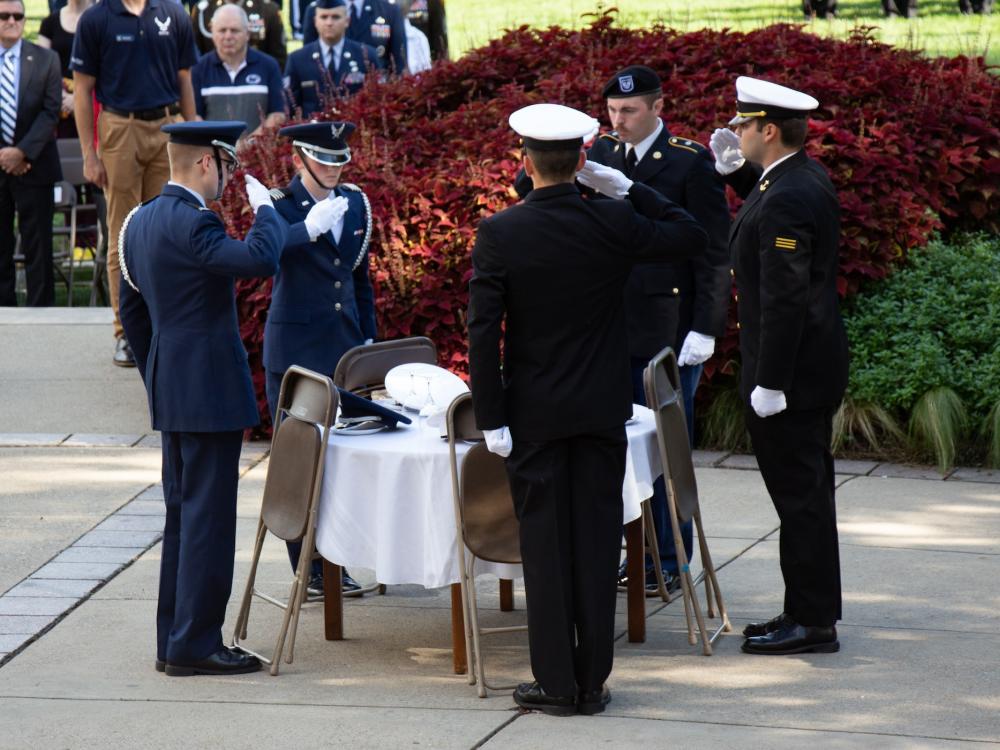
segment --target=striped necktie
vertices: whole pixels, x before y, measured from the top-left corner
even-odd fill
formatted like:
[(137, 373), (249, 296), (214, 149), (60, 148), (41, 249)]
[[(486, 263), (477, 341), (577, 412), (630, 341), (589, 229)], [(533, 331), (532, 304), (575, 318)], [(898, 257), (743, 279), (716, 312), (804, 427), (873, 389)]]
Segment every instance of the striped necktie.
[(14, 55), (9, 50), (4, 56), (2, 67), (0, 67), (0, 134), (6, 144), (13, 146), (16, 121), (16, 104), (17, 100), (14, 70)]

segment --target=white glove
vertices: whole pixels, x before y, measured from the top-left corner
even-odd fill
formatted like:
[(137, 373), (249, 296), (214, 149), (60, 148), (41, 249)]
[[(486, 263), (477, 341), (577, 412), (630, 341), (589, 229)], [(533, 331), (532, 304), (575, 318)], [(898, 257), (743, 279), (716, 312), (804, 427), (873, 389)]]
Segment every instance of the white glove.
[(512, 439), (507, 425), (497, 429), (491, 430), (483, 430), (486, 445), (489, 451), (500, 456), (505, 458), (509, 456), (512, 450)]
[(349, 204), (347, 198), (343, 197), (329, 197), (314, 204), (304, 220), (307, 231), (313, 240), (331, 230), (336, 223), (346, 214)]
[(750, 395), (751, 406), (759, 417), (767, 418), (787, 409), (786, 397), (783, 391), (764, 388), (760, 386), (756, 386)]
[(267, 188), (254, 177), (249, 174), (245, 174), (246, 189), (249, 202), (255, 214), (261, 206), (268, 206), (273, 208), (273, 203)]
[(625, 174), (618, 170), (587, 159), (583, 168), (576, 175), (577, 179), (584, 185), (606, 196), (617, 199), (624, 198), (628, 193), (633, 183)]
[(714, 352), (715, 346), (715, 338), (698, 333), (692, 330), (686, 336), (677, 360), (678, 366), (698, 365), (708, 360)]
[(715, 170), (722, 175), (728, 175), (743, 166), (745, 160), (740, 148), (740, 138), (736, 133), (727, 128), (719, 128), (714, 131), (710, 138), (710, 147), (715, 157)]

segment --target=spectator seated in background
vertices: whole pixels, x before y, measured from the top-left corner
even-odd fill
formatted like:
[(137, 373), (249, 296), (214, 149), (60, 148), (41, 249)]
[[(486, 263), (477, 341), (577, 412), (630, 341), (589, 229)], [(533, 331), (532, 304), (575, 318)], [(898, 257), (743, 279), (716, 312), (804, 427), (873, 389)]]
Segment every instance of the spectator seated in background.
[(305, 45), (289, 57), (285, 75), (285, 83), (290, 95), (292, 108), (301, 107), (303, 117), (308, 117), (321, 108), (323, 97), (351, 95), (361, 89), (368, 75), (381, 68), (378, 55), (372, 47), (353, 41), (346, 36), (349, 22), (345, 0), (317, 0), (314, 14), (310, 16), (319, 34), (319, 39)]
[(216, 10), (212, 22), (212, 33), (215, 50), (202, 57), (191, 70), (197, 115), (206, 120), (247, 121), (252, 132), (258, 132), (262, 127), (279, 128), (285, 119), (281, 72), (276, 61), (266, 54), (249, 48), (248, 15), (239, 5), (228, 4)]
[(196, 45), (201, 54), (208, 54), (213, 50), (214, 44), (211, 25), (215, 12), (226, 4), (236, 4), (244, 10), (248, 19), (249, 41), (250, 46), (274, 58), (278, 63), (279, 69), (285, 65), (287, 57), (287, 51), (284, 27), (279, 6), (268, 0), (205, 0), (201, 0), (191, 8), (191, 21), (193, 26)]
[(55, 51), (59, 57), (63, 79), (61, 108), (57, 131), (57, 138), (77, 138), (77, 132), (73, 114), (72, 72), (70, 64), (73, 42), (78, 21), (83, 12), (92, 4), (91, 0), (70, 0), (69, 3), (54, 11), (41, 22), (37, 38), (38, 46)]

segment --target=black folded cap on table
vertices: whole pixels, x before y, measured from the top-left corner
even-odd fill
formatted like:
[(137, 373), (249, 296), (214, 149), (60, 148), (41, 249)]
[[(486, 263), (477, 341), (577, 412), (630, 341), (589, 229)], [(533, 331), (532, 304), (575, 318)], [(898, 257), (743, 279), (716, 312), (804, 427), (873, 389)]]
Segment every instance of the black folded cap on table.
[(403, 414), (387, 408), (366, 398), (357, 395), (338, 387), (341, 413), (341, 421), (348, 420), (356, 421), (360, 419), (367, 422), (380, 422), (388, 429), (395, 429), (400, 422), (409, 424), (413, 421)]

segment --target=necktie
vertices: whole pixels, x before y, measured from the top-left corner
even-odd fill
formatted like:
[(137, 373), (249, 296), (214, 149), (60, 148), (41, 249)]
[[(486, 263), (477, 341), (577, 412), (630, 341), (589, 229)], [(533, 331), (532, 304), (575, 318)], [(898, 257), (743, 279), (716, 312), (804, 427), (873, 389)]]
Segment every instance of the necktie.
[(16, 93), (13, 55), (9, 52), (4, 55), (3, 63), (0, 67), (0, 134), (6, 144), (13, 145), (16, 120)]
[(625, 173), (627, 177), (631, 178), (632, 175), (638, 160), (636, 150), (634, 147), (629, 150), (625, 160)]

